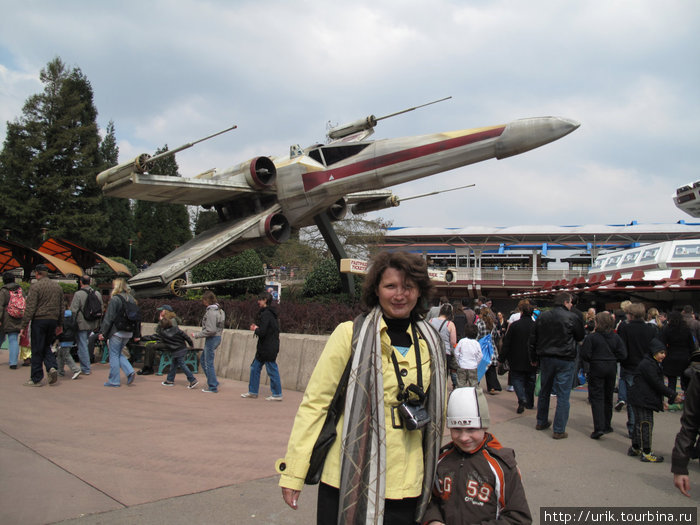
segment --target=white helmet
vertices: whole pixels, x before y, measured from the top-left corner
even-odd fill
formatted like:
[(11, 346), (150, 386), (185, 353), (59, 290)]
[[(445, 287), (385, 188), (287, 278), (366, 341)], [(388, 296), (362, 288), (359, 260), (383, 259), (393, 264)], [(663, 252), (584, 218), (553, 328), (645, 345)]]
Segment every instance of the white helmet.
[(451, 394), (448, 401), (446, 422), (447, 428), (473, 428), (475, 429), (488, 428), (490, 424), (490, 420), (488, 407), (484, 393), (480, 387), (462, 387), (454, 390)]

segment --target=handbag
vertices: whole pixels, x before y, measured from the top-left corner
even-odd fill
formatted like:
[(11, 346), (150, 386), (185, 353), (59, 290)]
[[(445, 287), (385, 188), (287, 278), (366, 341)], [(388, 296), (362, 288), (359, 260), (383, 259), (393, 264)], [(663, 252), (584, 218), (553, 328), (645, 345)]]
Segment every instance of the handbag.
[(329, 406), (326, 418), (320, 433), (313, 447), (310, 461), (310, 465), (304, 483), (308, 485), (318, 484), (320, 480), (327, 454), (337, 436), (336, 428), (341, 414), (343, 413), (345, 399), (352, 361), (352, 354), (339, 381), (338, 386)]
[(508, 362), (499, 362), (497, 370), (498, 375), (503, 375), (507, 374), (510, 370)]

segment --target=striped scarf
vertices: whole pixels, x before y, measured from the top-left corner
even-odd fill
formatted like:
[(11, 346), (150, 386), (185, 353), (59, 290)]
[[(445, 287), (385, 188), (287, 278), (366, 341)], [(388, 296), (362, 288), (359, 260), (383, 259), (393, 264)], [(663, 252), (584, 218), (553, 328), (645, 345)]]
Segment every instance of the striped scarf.
[[(381, 339), (380, 334), (382, 310), (376, 306), (368, 315), (355, 318), (352, 342), (352, 364), (345, 404), (342, 443), (339, 516), (338, 525), (378, 525), (383, 523), (385, 489), (386, 485), (386, 439)], [(431, 359), (430, 372), (430, 385), (425, 405), (431, 417), (431, 422), (419, 431), (423, 432), (423, 442), (424, 470), (422, 491), (416, 511), (415, 521), (419, 521), (427, 508), (440, 449), (444, 416), (445, 376), (445, 358), (442, 343), (435, 329), (421, 319), (415, 323), (419, 333), (426, 340)]]

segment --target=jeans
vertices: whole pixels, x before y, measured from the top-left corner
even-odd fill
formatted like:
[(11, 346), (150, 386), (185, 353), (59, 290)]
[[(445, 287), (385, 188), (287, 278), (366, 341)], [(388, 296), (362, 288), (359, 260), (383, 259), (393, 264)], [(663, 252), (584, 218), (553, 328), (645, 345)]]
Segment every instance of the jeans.
[(512, 385), (515, 391), (519, 404), (529, 409), (534, 408), (534, 392), (536, 384), (536, 372), (510, 371)]
[(255, 358), (252, 363), (250, 368), (249, 393), (258, 394), (259, 389), (260, 375), (263, 364), (265, 365), (268, 376), (270, 380), (270, 386), (273, 397), (282, 397), (282, 390), (279, 372), (276, 362), (272, 361), (262, 362)]
[(630, 388), (634, 379), (633, 372), (620, 367), (620, 378), (618, 384), (618, 400), (625, 401), (628, 418), (627, 422), (628, 436), (633, 439), (634, 434), (635, 418), (635, 414), (631, 406), (627, 401), (627, 396), (628, 388)]
[(192, 372), (189, 368), (185, 363), (185, 356), (181, 356), (179, 357), (173, 357), (167, 377), (167, 382), (173, 382), (175, 378), (178, 367), (182, 369), (190, 383), (194, 382), (195, 378)]
[(31, 380), (36, 383), (41, 382), (44, 376), (42, 365), (46, 368), (47, 372), (53, 368), (57, 370), (57, 365), (56, 358), (50, 347), (51, 342), (54, 340), (57, 326), (58, 324), (56, 320), (46, 319), (35, 319), (31, 321), (31, 345), (32, 349), (31, 360)]
[(67, 365), (73, 374), (81, 370), (76, 364), (70, 352), (71, 348), (70, 346), (60, 346), (56, 352), (57, 366), (57, 370), (62, 376), (65, 372), (65, 366)]
[(217, 379), (214, 364), (215, 352), (221, 341), (221, 336), (212, 336), (206, 338), (202, 355), (201, 362), (202, 367), (207, 379), (208, 389), (214, 392), (218, 391), (218, 387), (219, 383)]
[(90, 331), (77, 331), (77, 351), (81, 369), (84, 374), (90, 374), (91, 370), (90, 361), (90, 357), (88, 349), (88, 336)]
[(9, 366), (17, 366), (18, 362), (19, 352), (19, 344), (18, 340), (19, 336), (19, 332), (9, 332), (4, 334), (2, 340), (0, 340), (0, 345), (4, 339), (4, 335), (6, 335), (8, 339), (9, 355)]
[(568, 421), (570, 404), (569, 400), (575, 367), (575, 361), (551, 357), (542, 357), (540, 361), (541, 377), (541, 387), (538, 399), (536, 424), (543, 425), (548, 421), (550, 398), (552, 391), (557, 395), (557, 401), (553, 424), (553, 433), (564, 433)]
[(134, 373), (134, 369), (126, 357), (122, 355), (122, 350), (130, 338), (124, 338), (115, 334), (110, 337), (108, 341), (109, 361), (110, 368), (108, 380), (105, 386), (120, 386), (120, 367), (122, 369), (127, 377)]

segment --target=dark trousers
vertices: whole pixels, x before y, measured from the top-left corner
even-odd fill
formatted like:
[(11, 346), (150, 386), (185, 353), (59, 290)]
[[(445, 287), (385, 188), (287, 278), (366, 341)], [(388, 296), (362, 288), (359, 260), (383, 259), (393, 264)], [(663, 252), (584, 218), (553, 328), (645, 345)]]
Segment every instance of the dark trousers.
[(594, 432), (602, 432), (611, 429), (614, 387), (616, 378), (616, 370), (617, 366), (615, 361), (591, 361), (588, 376), (589, 399), (590, 401), (594, 428)]
[(57, 369), (57, 363), (56, 358), (51, 350), (50, 346), (55, 338), (57, 325), (57, 320), (41, 319), (31, 321), (31, 380), (36, 383), (41, 382), (44, 376), (42, 365), (46, 368), (47, 372), (52, 368)]
[[(677, 386), (678, 376), (672, 376), (666, 375), (668, 386), (675, 391)], [(680, 379), (681, 388), (684, 392), (688, 389), (689, 379), (685, 374), (681, 374)]]
[[(317, 510), (317, 525), (334, 525), (338, 524), (339, 489), (320, 482), (318, 491)], [(383, 525), (412, 525), (416, 523), (415, 518), (415, 514), (418, 498), (407, 498), (400, 500), (395, 500), (385, 499), (385, 504)]]
[(513, 387), (514, 387), (519, 404), (529, 409), (534, 408), (534, 394), (536, 383), (536, 372), (528, 372), (511, 370), (510, 374)]
[(634, 413), (635, 420), (634, 423), (634, 434), (632, 438), (632, 446), (639, 449), (640, 448), (647, 454), (651, 452), (654, 420), (653, 415), (653, 410), (638, 406), (632, 405), (631, 407)]
[(493, 365), (490, 365), (485, 372), (485, 376), (487, 388), (488, 391), (494, 390), (497, 391), (501, 391), (502, 389), (498, 376), (497, 371), (497, 367)]

